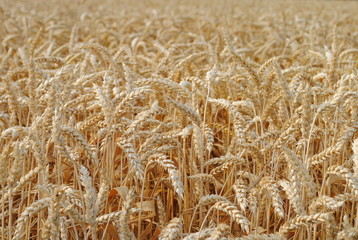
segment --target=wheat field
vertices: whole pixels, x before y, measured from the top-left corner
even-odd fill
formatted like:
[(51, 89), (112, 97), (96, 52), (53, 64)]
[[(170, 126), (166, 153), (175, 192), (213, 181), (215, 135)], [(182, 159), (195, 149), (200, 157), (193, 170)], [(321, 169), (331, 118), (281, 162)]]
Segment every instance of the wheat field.
[(244, 240), (275, 239), (358, 239), (358, 3), (354, 1), (255, 1), (215, 0), (131, 1), (117, 0), (9, 1), (1, 0), (0, 7), (0, 239), (89, 239), (94, 240), (121, 239), (187, 239), (240, 239)]

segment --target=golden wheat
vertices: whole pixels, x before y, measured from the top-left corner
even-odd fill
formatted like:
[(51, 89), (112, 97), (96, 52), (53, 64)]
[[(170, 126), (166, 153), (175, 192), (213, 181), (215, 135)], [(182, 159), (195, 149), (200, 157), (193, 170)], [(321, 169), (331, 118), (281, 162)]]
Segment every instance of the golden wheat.
[(353, 1), (262, 1), (206, 0), (140, 1), (118, 0), (8, 1), (2, 0), (0, 7), (0, 239), (276, 239), (358, 239), (358, 59), (357, 4)]

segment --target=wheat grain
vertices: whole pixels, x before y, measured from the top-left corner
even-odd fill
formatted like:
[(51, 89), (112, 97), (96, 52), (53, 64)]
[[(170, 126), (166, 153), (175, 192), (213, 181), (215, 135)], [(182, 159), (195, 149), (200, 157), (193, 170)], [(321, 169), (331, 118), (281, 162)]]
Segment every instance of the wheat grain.
[(214, 230), (210, 233), (210, 237), (206, 238), (209, 240), (216, 240), (226, 238), (224, 237), (230, 233), (230, 226), (229, 226), (225, 224), (218, 224), (220, 225), (216, 226)]
[(51, 198), (45, 198), (34, 202), (22, 212), (20, 217), (17, 219), (16, 224), (16, 229), (14, 233), (13, 240), (21, 239), (24, 233), (23, 231), (25, 226), (26, 221), (27, 221), (36, 214), (40, 211), (44, 209), (50, 204)]
[(226, 201), (220, 201), (216, 203), (215, 203), (212, 207), (219, 210), (224, 212), (231, 216), (233, 220), (235, 220), (241, 227), (243, 231), (248, 232), (249, 232), (249, 223), (246, 217), (242, 215), (242, 213), (237, 209), (235, 205), (230, 202)]
[(156, 156), (155, 155), (151, 158), (153, 159), (149, 161), (148, 165), (152, 162), (160, 165), (168, 171), (170, 179), (171, 179), (175, 191), (181, 199), (182, 198), (183, 198), (184, 191), (183, 189), (183, 185), (179, 175), (177, 169), (172, 161), (165, 156), (162, 155)]
[(283, 201), (282, 200), (280, 196), (280, 193), (277, 185), (273, 179), (269, 177), (263, 177), (260, 182), (260, 186), (265, 189), (267, 189), (267, 193), (272, 199), (272, 203), (274, 207), (275, 211), (280, 217), (284, 217)]
[(341, 176), (347, 181), (347, 184), (351, 189), (354, 195), (358, 195), (358, 184), (357, 179), (353, 177), (353, 175), (348, 169), (341, 166), (339, 166), (335, 165), (337, 166), (332, 166), (328, 168), (326, 174), (333, 174)]
[(315, 224), (325, 222), (329, 220), (331, 216), (331, 213), (317, 213), (315, 214), (303, 216), (299, 216), (294, 218), (290, 221), (285, 224), (280, 228), (280, 232), (282, 235), (286, 235), (291, 231), (302, 226), (304, 226), (308, 224)]
[(166, 239), (171, 240), (178, 239), (182, 226), (182, 220), (179, 218), (173, 218), (168, 224), (162, 231), (158, 239), (162, 240)]

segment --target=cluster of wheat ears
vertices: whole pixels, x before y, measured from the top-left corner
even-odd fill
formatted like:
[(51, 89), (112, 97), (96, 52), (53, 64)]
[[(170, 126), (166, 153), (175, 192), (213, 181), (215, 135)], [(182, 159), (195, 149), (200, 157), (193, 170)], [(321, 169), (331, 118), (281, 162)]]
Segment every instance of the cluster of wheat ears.
[(358, 239), (358, 28), (357, 3), (298, 2), (222, 1), (136, 1), (63, 1), (60, 7), (46, 1), (16, 1), (2, 5), (0, 15), (0, 239), (248, 239)]

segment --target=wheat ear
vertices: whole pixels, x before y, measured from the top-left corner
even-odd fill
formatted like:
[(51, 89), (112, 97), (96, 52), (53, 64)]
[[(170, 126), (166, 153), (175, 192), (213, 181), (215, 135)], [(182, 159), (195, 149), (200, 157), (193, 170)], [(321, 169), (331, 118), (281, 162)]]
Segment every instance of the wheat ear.
[(173, 240), (178, 239), (180, 233), (182, 228), (182, 220), (179, 218), (173, 218), (168, 224), (162, 231), (158, 238), (160, 240)]
[(249, 232), (249, 222), (245, 216), (243, 215), (242, 214), (233, 203), (226, 201), (219, 201), (212, 206), (212, 208), (222, 211), (226, 213), (230, 216), (231, 216), (233, 220), (237, 222), (241, 227), (243, 231), (248, 232)]

